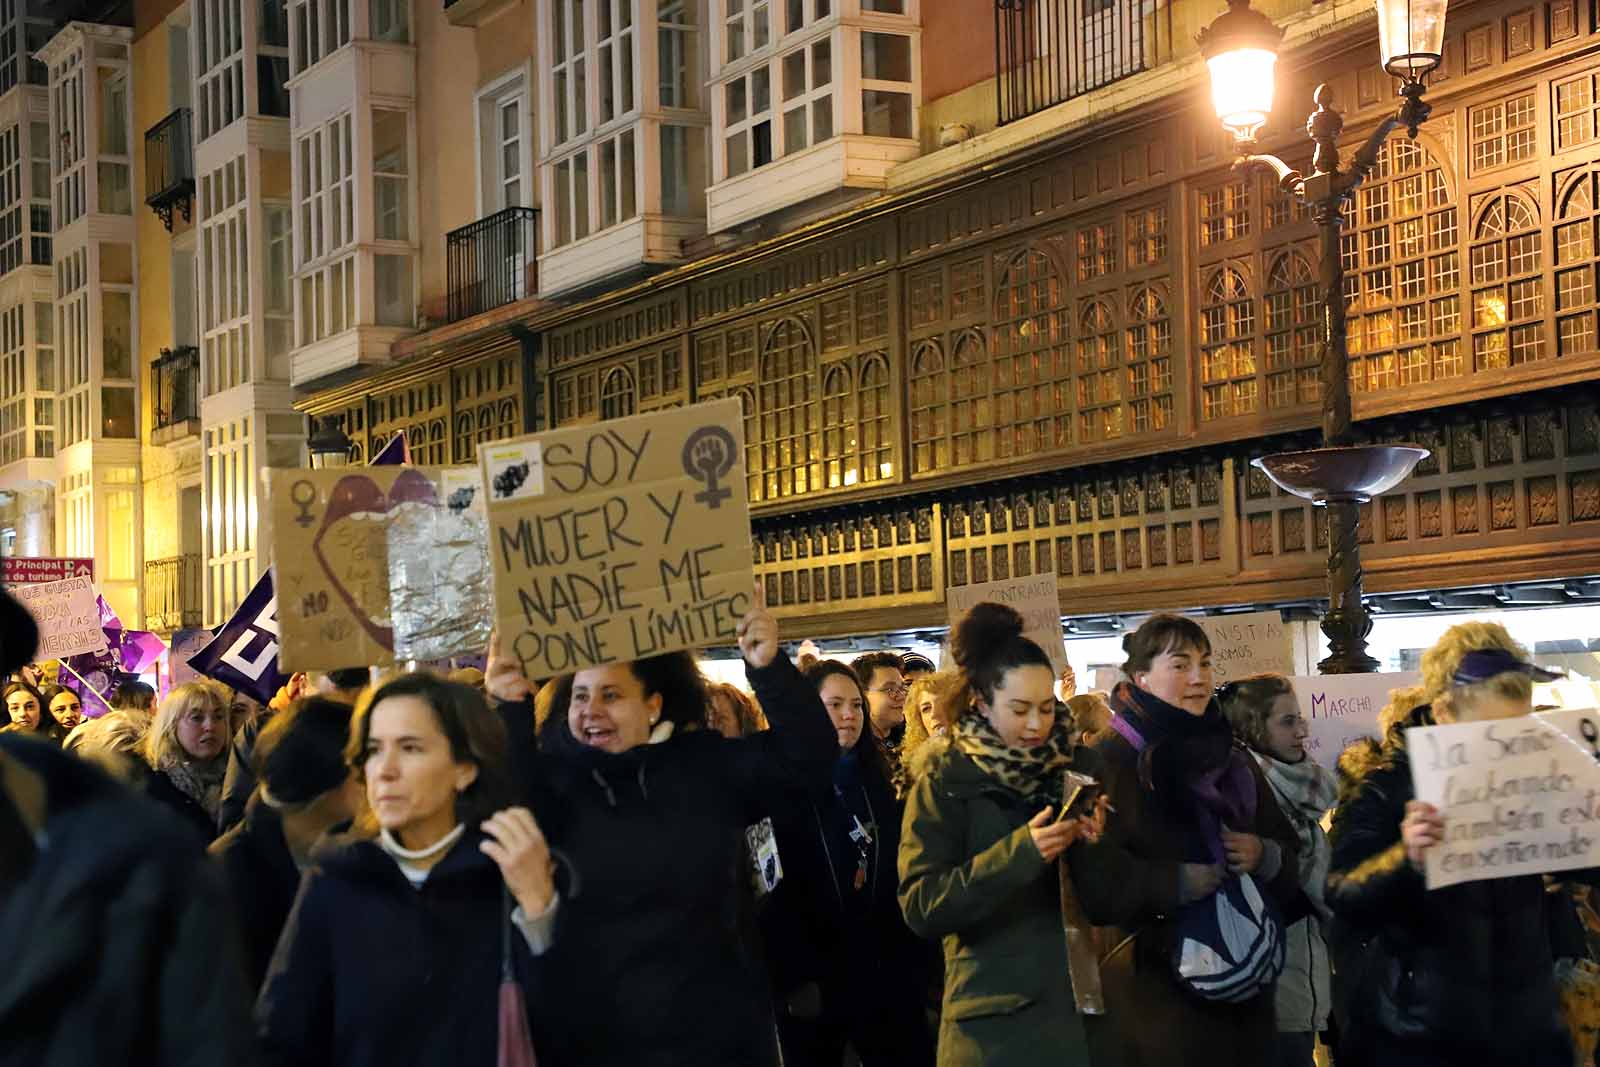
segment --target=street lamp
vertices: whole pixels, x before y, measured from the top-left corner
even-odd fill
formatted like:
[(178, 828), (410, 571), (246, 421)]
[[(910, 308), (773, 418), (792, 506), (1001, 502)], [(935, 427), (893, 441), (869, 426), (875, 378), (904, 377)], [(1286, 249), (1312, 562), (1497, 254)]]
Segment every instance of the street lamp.
[(1342, 170), (1337, 144), (1344, 125), (1327, 84), (1315, 89), (1316, 109), (1305, 125), (1314, 146), (1311, 175), (1303, 175), (1274, 156), (1255, 153), (1255, 137), (1271, 111), (1275, 63), (1282, 32), (1245, 0), (1229, 0), (1229, 9), (1199, 34), (1199, 45), (1211, 75), (1214, 104), (1219, 121), (1235, 137), (1238, 170), (1270, 169), (1280, 189), (1310, 209), (1319, 231), (1319, 279), (1324, 305), (1320, 367), (1323, 448), (1265, 456), (1253, 461), (1279, 488), (1328, 509), (1328, 610), (1321, 623), (1331, 651), (1318, 667), (1325, 674), (1373, 672), (1379, 665), (1365, 650), (1372, 623), (1362, 601), (1363, 578), (1358, 535), (1359, 505), (1398, 486), (1429, 451), (1406, 445), (1354, 445), (1340, 237), (1344, 206), (1376, 166), (1383, 144), (1396, 129), (1404, 127), (1413, 139), (1429, 114), (1423, 78), (1440, 63), (1447, 0), (1377, 0), (1383, 69), (1400, 80), (1398, 110), (1385, 118)]
[(352, 443), (341, 427), (338, 418), (331, 416), (316, 416), (313, 421), (313, 430), (307, 442), (312, 469), (332, 469), (349, 465)]

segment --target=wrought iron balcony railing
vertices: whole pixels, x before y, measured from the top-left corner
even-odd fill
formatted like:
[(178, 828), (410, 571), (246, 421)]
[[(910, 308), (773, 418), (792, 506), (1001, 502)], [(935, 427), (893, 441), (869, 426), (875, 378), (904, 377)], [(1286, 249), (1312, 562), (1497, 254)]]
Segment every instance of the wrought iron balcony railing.
[(447, 254), (448, 319), (452, 322), (459, 321), (533, 295), (537, 292), (537, 232), (539, 211), (513, 206), (449, 233), (446, 238)]
[(1173, 55), (1171, 0), (995, 0), (998, 123), (1003, 125), (1169, 61)]
[(147, 187), (150, 191), (145, 203), (155, 210), (169, 232), (173, 229), (173, 208), (180, 208), (186, 222), (192, 221), (192, 200), (195, 189), (191, 113), (188, 108), (178, 108), (146, 132), (145, 142)]
[(147, 628), (156, 631), (173, 631), (201, 626), (203, 617), (201, 556), (197, 552), (146, 562), (144, 576), (144, 592)]
[(174, 349), (164, 349), (151, 368), (153, 430), (158, 431), (181, 426), (190, 421), (197, 420), (200, 391), (200, 375), (199, 352), (195, 346), (184, 346)]

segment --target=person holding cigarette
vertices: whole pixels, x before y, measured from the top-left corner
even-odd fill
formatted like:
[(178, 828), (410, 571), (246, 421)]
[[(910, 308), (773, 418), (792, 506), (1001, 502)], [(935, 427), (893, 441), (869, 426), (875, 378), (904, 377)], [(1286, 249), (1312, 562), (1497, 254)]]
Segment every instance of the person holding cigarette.
[[(1444, 815), (1437, 807), (1415, 799), (1405, 728), (1521, 717), (1531, 713), (1533, 682), (1557, 677), (1529, 663), (1526, 651), (1500, 625), (1472, 622), (1451, 627), (1422, 657), (1421, 670), (1430, 699), (1388, 733), (1382, 760), (1336, 810), (1330, 832), (1331, 866), (1325, 896), (1334, 917), (1330, 932), (1335, 974), (1334, 1002), (1340, 1067), (1441, 1067), (1469, 1063), (1486, 1067), (1565, 1067), (1572, 1062), (1568, 1039), (1559, 1019), (1543, 877), (1526, 875), (1463, 883), (1428, 891), (1424, 874), (1427, 853), (1445, 839)], [(1593, 869), (1565, 876), (1593, 884), (1600, 876)]]
[[(946, 979), (937, 1056), (939, 1067), (1089, 1064), (1088, 1042), (1075, 988), (1062, 909), (1063, 874), (1056, 861), (1097, 839), (1105, 828), (1106, 808), (1090, 787), (1097, 769), (1088, 750), (1073, 746), (1066, 717), (1057, 715), (1053, 671), (1046, 653), (1023, 635), (1022, 617), (1008, 606), (986, 603), (974, 606), (952, 630), (951, 647), (961, 680), (946, 696), (951, 735), (923, 746), (908, 797), (899, 855), (899, 900), (909, 927), (923, 937), (943, 939)], [(1070, 771), (1085, 802), (1081, 808), (1066, 794)]]

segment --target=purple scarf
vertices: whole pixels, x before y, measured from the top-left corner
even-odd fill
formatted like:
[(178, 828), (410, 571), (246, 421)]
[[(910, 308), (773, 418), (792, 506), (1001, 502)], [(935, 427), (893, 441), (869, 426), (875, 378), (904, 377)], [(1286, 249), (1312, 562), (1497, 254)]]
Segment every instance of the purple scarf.
[(1232, 732), (1216, 701), (1212, 701), (1203, 715), (1197, 717), (1125, 681), (1115, 688), (1110, 703), (1116, 715), (1111, 725), (1138, 753), (1139, 783), (1186, 823), (1193, 823), (1213, 861), (1222, 862), (1225, 856), (1220, 837), (1223, 826), (1240, 831), (1253, 830), (1258, 792), (1246, 753), (1235, 744)]

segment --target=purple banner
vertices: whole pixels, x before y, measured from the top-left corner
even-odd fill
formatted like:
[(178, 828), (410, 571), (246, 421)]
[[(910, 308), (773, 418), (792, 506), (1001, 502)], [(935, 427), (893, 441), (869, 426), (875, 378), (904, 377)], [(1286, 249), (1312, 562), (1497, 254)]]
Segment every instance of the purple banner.
[(279, 648), (276, 598), (270, 568), (262, 574), (236, 612), (218, 631), (213, 639), (187, 660), (188, 665), (200, 674), (247, 694), (265, 706), (288, 680), (278, 669)]
[(404, 465), (410, 463), (409, 445), (403, 431), (399, 431), (371, 460), (368, 466), (393, 465)]

